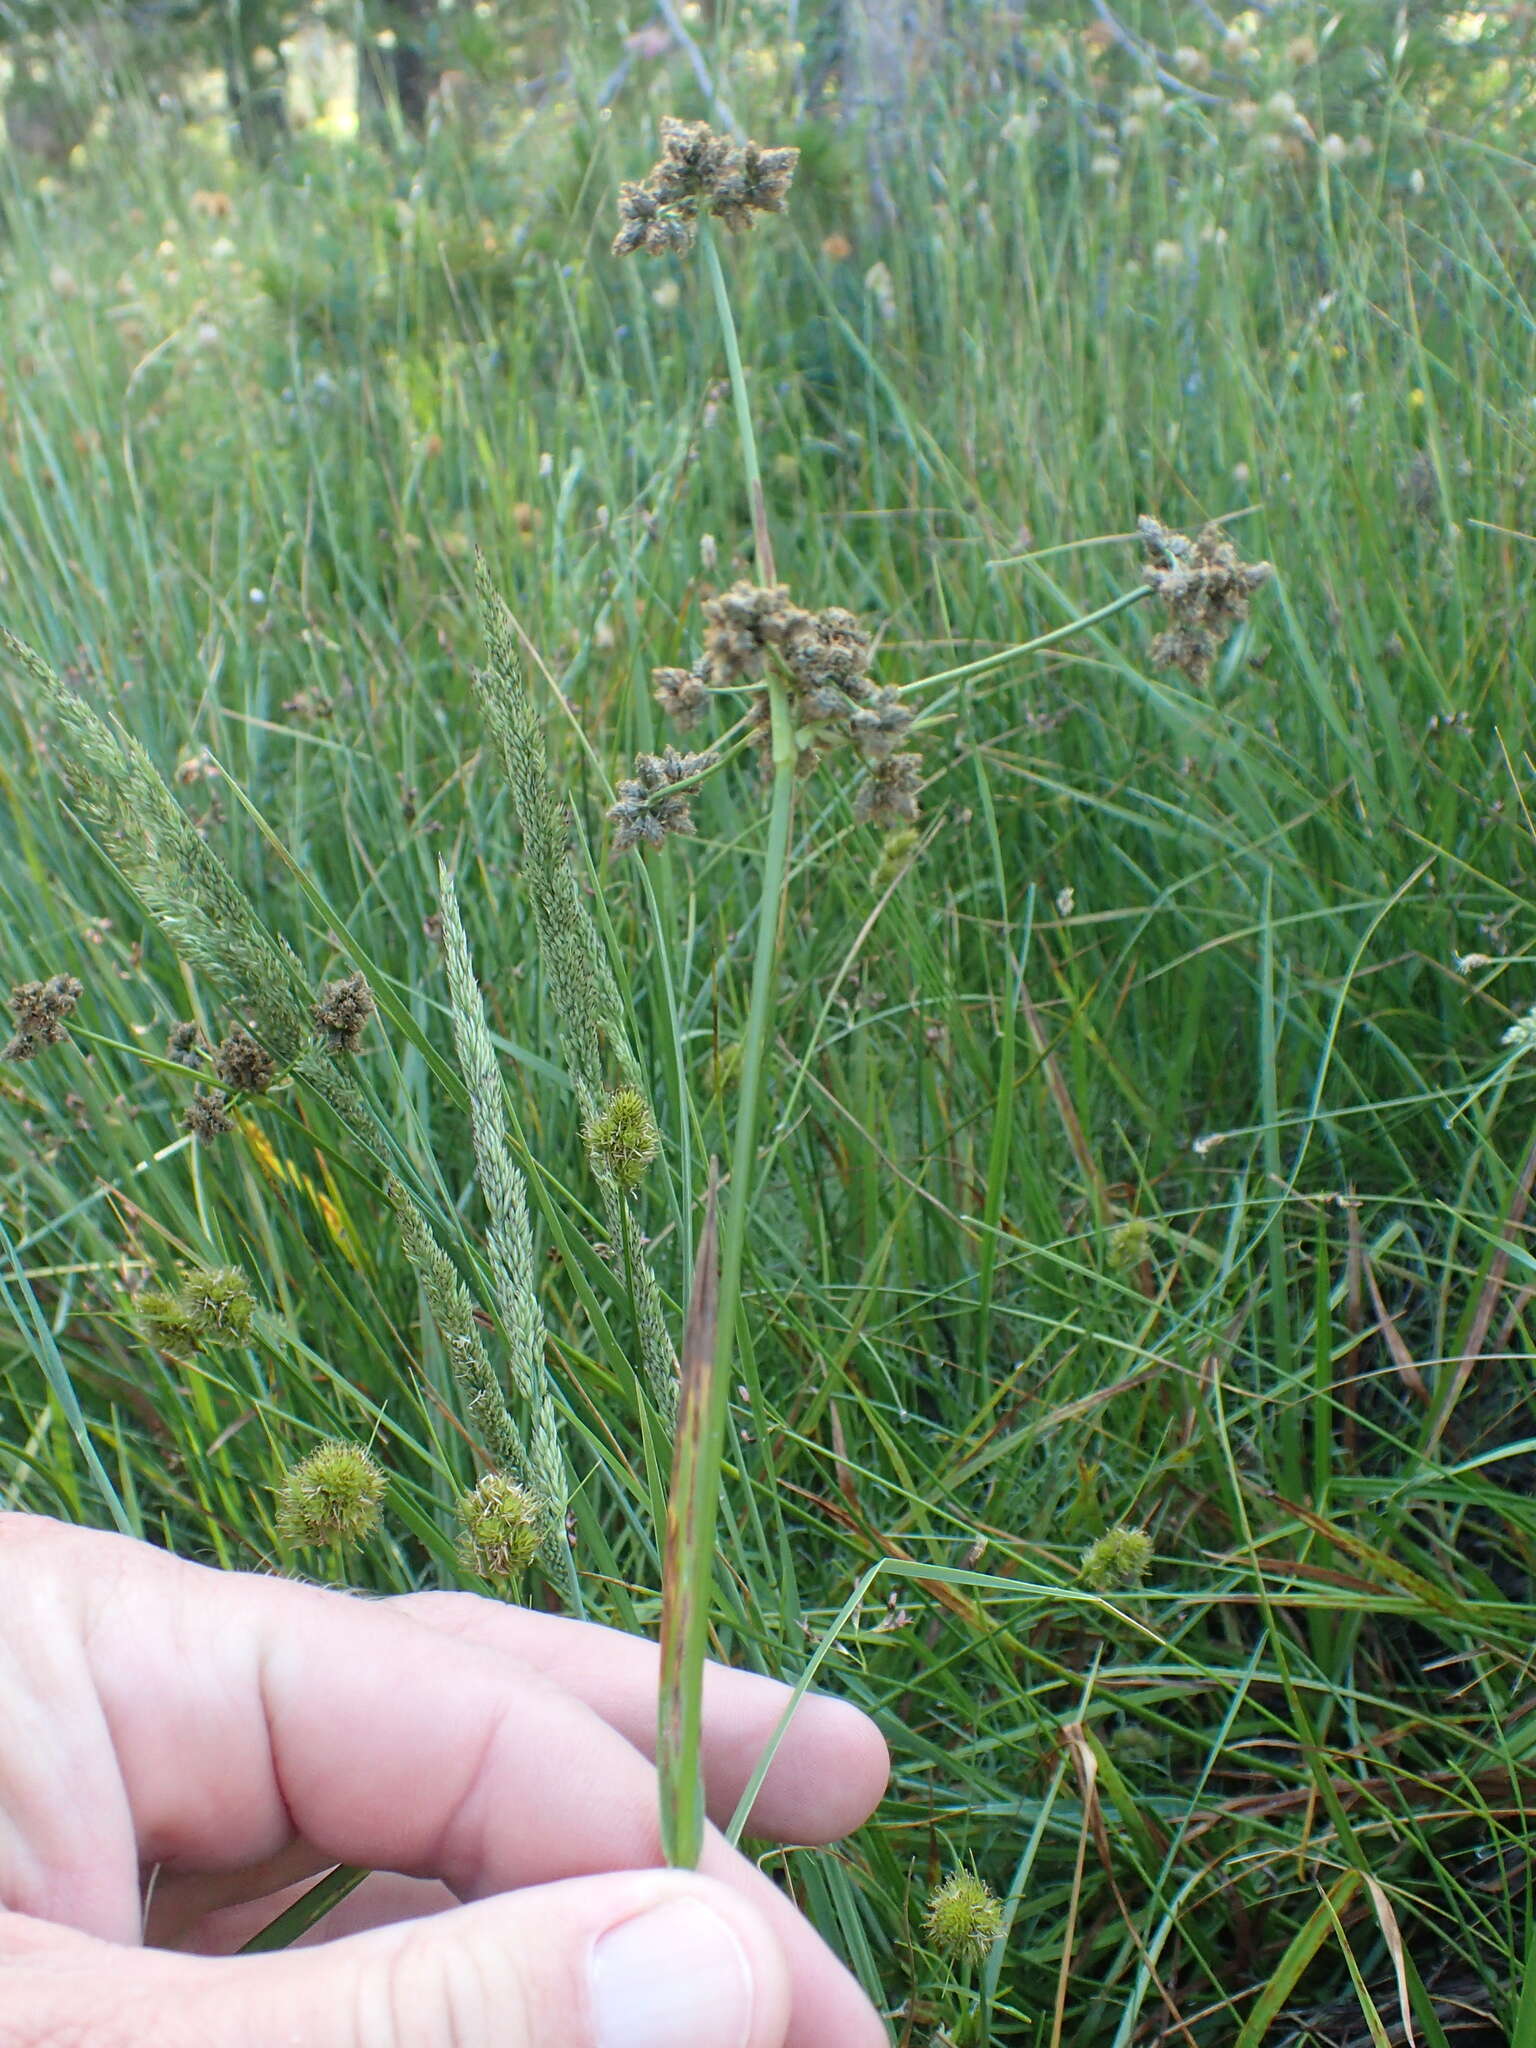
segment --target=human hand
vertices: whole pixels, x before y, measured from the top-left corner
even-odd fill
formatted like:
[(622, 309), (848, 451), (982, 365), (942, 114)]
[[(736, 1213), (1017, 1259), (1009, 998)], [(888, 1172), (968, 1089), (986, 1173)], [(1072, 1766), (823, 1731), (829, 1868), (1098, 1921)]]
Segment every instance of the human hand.
[[(875, 2048), (885, 2033), (862, 1993), (780, 1891), (711, 1829), (698, 1874), (661, 1872), (653, 1744), (658, 1666), (652, 1646), (611, 1631), (453, 1593), (370, 1600), (275, 1579), (210, 1571), (126, 1539), (19, 1514), (0, 1518), (0, 2048), (407, 2048)], [(752, 1810), (752, 1832), (801, 1843), (833, 1840), (865, 1819), (885, 1787), (887, 1752), (875, 1726), (846, 1704), (813, 1695), (803, 1699)], [(705, 1682), (706, 1778), (711, 1814), (730, 1813), (784, 1707), (784, 1687), (712, 1666)], [(378, 1870), (309, 1946), (240, 1959), (223, 1954), (282, 1909), (281, 1890), (340, 1861)], [(146, 1931), (141, 1878), (156, 1873)]]

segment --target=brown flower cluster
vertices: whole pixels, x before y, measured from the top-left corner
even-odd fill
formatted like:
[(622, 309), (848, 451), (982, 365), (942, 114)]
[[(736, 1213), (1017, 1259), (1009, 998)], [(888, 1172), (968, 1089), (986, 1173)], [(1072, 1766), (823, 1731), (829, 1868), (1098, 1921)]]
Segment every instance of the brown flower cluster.
[(641, 754), (636, 759), (634, 777), (618, 783), (618, 800), (606, 814), (614, 828), (614, 851), (622, 852), (641, 845), (659, 846), (673, 832), (689, 834), (696, 830), (689, 805), (693, 783), (715, 764), (710, 753), (680, 753), (670, 745), (661, 755)]
[(60, 974), (42, 982), (25, 983), (14, 987), (8, 1005), (17, 1028), (15, 1034), (0, 1052), (0, 1059), (16, 1062), (34, 1058), (45, 1046), (63, 1043), (69, 1037), (64, 1022), (75, 1009), (83, 991), (81, 982), (72, 976)]
[(751, 141), (739, 146), (701, 122), (687, 122), (668, 115), (660, 123), (663, 154), (643, 182), (625, 181), (618, 196), (620, 227), (612, 245), (614, 255), (684, 253), (693, 246), (701, 212), (717, 218), (732, 233), (750, 229), (758, 213), (782, 213), (799, 156), (797, 148), (764, 148)]
[(200, 1145), (208, 1145), (235, 1129), (234, 1119), (227, 1112), (228, 1097), (222, 1087), (209, 1090), (197, 1087), (181, 1119), (182, 1127), (193, 1136)]
[(264, 1093), (271, 1085), (276, 1073), (276, 1061), (243, 1027), (235, 1027), (221, 1043), (214, 1054), (213, 1063), (215, 1074), (226, 1089), (249, 1093)]
[(1156, 591), (1167, 609), (1171, 626), (1153, 642), (1152, 657), (1160, 665), (1179, 669), (1195, 684), (1207, 681), (1214, 659), (1233, 627), (1248, 615), (1251, 595), (1274, 574), (1270, 562), (1244, 563), (1218, 524), (1208, 524), (1195, 539), (1169, 529), (1154, 519), (1142, 515), (1137, 524), (1147, 556), (1145, 581)]
[(196, 1070), (201, 1064), (204, 1041), (202, 1031), (197, 1023), (178, 1021), (172, 1025), (167, 1036), (166, 1057), (177, 1064)]
[(312, 1011), (313, 1022), (331, 1052), (354, 1054), (360, 1049), (363, 1030), (375, 1012), (376, 1002), (365, 976), (359, 971), (327, 984)]
[[(759, 685), (772, 661), (787, 684), (791, 713), (800, 734), (800, 761), (806, 766), (840, 740), (848, 740), (868, 767), (854, 798), (857, 817), (879, 825), (909, 824), (916, 819), (922, 757), (901, 749), (914, 721), (896, 689), (875, 683), (868, 674), (874, 643), (853, 613), (837, 605), (813, 612), (794, 604), (784, 585), (760, 586), (741, 581), (703, 604), (704, 649), (692, 668), (661, 668), (653, 673), (656, 702), (685, 730), (699, 723), (713, 693)], [(769, 744), (770, 724), (766, 692), (758, 692), (751, 716), (758, 744)], [(659, 836), (621, 826), (620, 846), (658, 842)], [(621, 804), (609, 815), (629, 818), (629, 809)]]

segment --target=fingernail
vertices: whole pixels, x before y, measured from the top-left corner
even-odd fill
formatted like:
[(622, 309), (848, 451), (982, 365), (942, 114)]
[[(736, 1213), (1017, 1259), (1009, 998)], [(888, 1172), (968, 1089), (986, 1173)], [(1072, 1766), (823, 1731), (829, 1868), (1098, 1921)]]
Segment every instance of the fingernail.
[(723, 1917), (695, 1900), (681, 1900), (657, 1907), (621, 1924), (596, 1942), (589, 1965), (590, 1997), (596, 2048), (744, 2048), (751, 2037), (755, 1988), (746, 1951)]

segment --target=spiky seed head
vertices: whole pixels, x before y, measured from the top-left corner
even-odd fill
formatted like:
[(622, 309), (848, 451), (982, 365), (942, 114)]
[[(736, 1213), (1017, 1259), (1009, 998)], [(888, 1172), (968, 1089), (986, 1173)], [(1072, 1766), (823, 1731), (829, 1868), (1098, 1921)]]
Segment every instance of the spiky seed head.
[(276, 1073), (276, 1061), (243, 1027), (235, 1027), (218, 1046), (213, 1059), (214, 1070), (219, 1080), (227, 1089), (248, 1093), (263, 1093), (269, 1088)]
[(698, 779), (715, 767), (715, 756), (709, 752), (683, 754), (669, 744), (661, 755), (641, 754), (636, 757), (633, 777), (619, 781), (616, 801), (606, 814), (613, 827), (613, 850), (623, 852), (642, 845), (660, 846), (671, 833), (692, 834), (695, 829), (690, 802)]
[(3, 1057), (15, 1060), (33, 1058), (42, 1046), (63, 1043), (68, 1036), (64, 1020), (75, 1010), (83, 990), (81, 982), (69, 975), (57, 975), (44, 982), (24, 982), (13, 989), (8, 1005), (18, 1029)]
[(234, 1130), (235, 1124), (227, 1112), (227, 1095), (222, 1088), (207, 1090), (198, 1087), (181, 1120), (182, 1127), (193, 1135), (199, 1144), (208, 1145)]
[(1112, 1270), (1122, 1271), (1140, 1266), (1150, 1256), (1152, 1241), (1152, 1227), (1145, 1218), (1130, 1218), (1108, 1232), (1107, 1245), (1109, 1263)]
[(501, 1472), (487, 1472), (473, 1489), (462, 1496), (456, 1506), (462, 1529), (460, 1556), (466, 1568), (499, 1587), (515, 1581), (532, 1562), (539, 1549), (547, 1515), (539, 1496)]
[(319, 1548), (345, 1549), (360, 1546), (378, 1527), (387, 1482), (384, 1472), (362, 1446), (328, 1439), (287, 1470), (277, 1495), (279, 1534), (290, 1543)]
[(886, 828), (914, 824), (918, 816), (923, 759), (917, 752), (899, 752), (873, 763), (855, 794), (854, 815), (862, 821)]
[(1269, 562), (1244, 563), (1220, 526), (1211, 522), (1193, 539), (1144, 515), (1137, 522), (1146, 558), (1144, 581), (1157, 592), (1167, 610), (1170, 626), (1153, 644), (1153, 658), (1159, 665), (1179, 668), (1194, 684), (1206, 682), (1218, 652), (1234, 627), (1248, 615), (1251, 597), (1274, 573)]
[(653, 695), (663, 711), (684, 731), (698, 724), (707, 711), (710, 698), (705, 664), (701, 663), (692, 669), (669, 667), (653, 670)]
[(132, 1310), (148, 1342), (180, 1359), (189, 1358), (198, 1350), (203, 1334), (177, 1292), (157, 1288), (143, 1290), (132, 1303)]
[(924, 1916), (924, 1933), (931, 1949), (951, 1961), (978, 1965), (985, 1959), (1002, 1928), (1003, 1908), (995, 1893), (972, 1871), (964, 1867), (954, 1870), (930, 1892)]
[(887, 832), (882, 843), (880, 856), (872, 875), (872, 885), (876, 892), (882, 892), (909, 863), (920, 842), (921, 835), (915, 826), (904, 826)]
[(177, 1295), (178, 1302), (199, 1342), (238, 1344), (249, 1335), (255, 1312), (254, 1298), (247, 1276), (237, 1268), (196, 1268), (183, 1277)]
[(195, 1069), (200, 1066), (204, 1041), (202, 1032), (197, 1022), (177, 1022), (172, 1025), (167, 1036), (166, 1057), (179, 1064)]
[(1154, 1550), (1152, 1539), (1144, 1529), (1123, 1524), (1103, 1533), (1084, 1551), (1079, 1569), (1079, 1577), (1090, 1590), (1102, 1593), (1135, 1588), (1144, 1582), (1153, 1560)]
[(331, 1052), (356, 1053), (360, 1048), (362, 1032), (376, 1010), (376, 1001), (365, 976), (360, 972), (354, 972), (326, 985), (312, 1010), (312, 1020)]
[(595, 1165), (607, 1171), (626, 1192), (637, 1186), (660, 1147), (659, 1133), (652, 1110), (639, 1090), (626, 1085), (612, 1092), (590, 1119), (584, 1133), (587, 1150)]

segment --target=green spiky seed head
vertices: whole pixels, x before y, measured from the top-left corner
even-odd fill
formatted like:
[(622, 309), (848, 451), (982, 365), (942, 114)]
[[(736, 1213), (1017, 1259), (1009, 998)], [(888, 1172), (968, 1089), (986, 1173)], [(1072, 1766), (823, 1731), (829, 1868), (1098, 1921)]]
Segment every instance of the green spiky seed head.
[(1144, 1218), (1132, 1218), (1115, 1227), (1108, 1233), (1107, 1242), (1108, 1261), (1112, 1270), (1121, 1271), (1141, 1266), (1150, 1255), (1152, 1240), (1152, 1227)]
[(589, 1120), (584, 1135), (588, 1152), (595, 1166), (609, 1173), (623, 1190), (635, 1189), (659, 1149), (659, 1133), (650, 1107), (637, 1089), (626, 1085), (613, 1092)]
[(1002, 1928), (1003, 1906), (990, 1888), (972, 1870), (961, 1868), (950, 1873), (929, 1895), (924, 1920), (924, 1933), (931, 1949), (951, 1961), (977, 1965), (985, 1959)]
[(525, 1571), (539, 1550), (545, 1518), (544, 1505), (532, 1491), (499, 1472), (487, 1472), (473, 1489), (460, 1498), (457, 1510), (463, 1532), (459, 1553), (465, 1567), (498, 1587), (514, 1581)]
[(144, 1289), (132, 1303), (132, 1312), (137, 1319), (147, 1341), (178, 1358), (188, 1358), (198, 1350), (202, 1339), (202, 1332), (177, 1293), (161, 1289)]
[(904, 826), (887, 832), (882, 842), (879, 858), (872, 873), (872, 887), (881, 893), (909, 864), (920, 842), (921, 834), (915, 826)]
[(288, 1542), (311, 1547), (343, 1549), (360, 1546), (378, 1526), (386, 1484), (385, 1474), (366, 1451), (354, 1444), (331, 1440), (321, 1444), (288, 1470), (277, 1493), (279, 1534)]
[(1097, 1538), (1084, 1552), (1079, 1570), (1081, 1579), (1091, 1590), (1102, 1593), (1137, 1587), (1144, 1581), (1153, 1559), (1154, 1549), (1152, 1540), (1145, 1530), (1120, 1524)]
[(235, 1268), (199, 1269), (185, 1276), (178, 1291), (178, 1302), (190, 1326), (196, 1331), (199, 1341), (221, 1344), (239, 1344), (249, 1335), (256, 1305), (245, 1273)]

